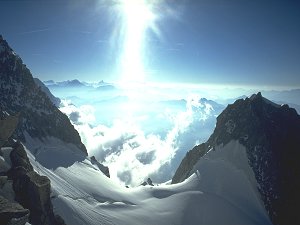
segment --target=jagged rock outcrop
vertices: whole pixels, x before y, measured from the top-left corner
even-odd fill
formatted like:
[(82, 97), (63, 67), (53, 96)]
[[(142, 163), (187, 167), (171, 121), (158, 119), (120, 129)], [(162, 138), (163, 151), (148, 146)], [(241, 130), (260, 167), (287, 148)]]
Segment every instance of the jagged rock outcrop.
[(149, 179), (148, 177), (147, 182), (150, 186), (154, 186), (152, 181), (150, 177)]
[(16, 142), (10, 154), (11, 164), (12, 162), (12, 168), (8, 173), (9, 177), (13, 180), (13, 187), (15, 194), (15, 198), (24, 208), (29, 209), (30, 213), (29, 220), (32, 225), (52, 225), (61, 224), (61, 222), (57, 221), (55, 216), (53, 212), (53, 207), (50, 198), (50, 193), (51, 187), (49, 178), (45, 176), (41, 176), (34, 171), (32, 166), (30, 163), (25, 150), (23, 146), (20, 142)]
[(19, 123), (13, 137), (26, 143), (26, 134), (33, 138), (37, 138), (41, 140), (47, 137), (54, 137), (59, 139), (66, 143), (70, 143), (76, 146), (87, 156), (87, 152), (85, 147), (82, 143), (79, 135), (70, 122), (67, 116), (61, 112), (59, 110), (51, 101), (45, 92), (35, 83), (30, 71), (23, 63), (21, 59), (9, 46), (5, 40), (0, 35), (0, 111), (5, 111), (10, 115), (15, 115), (19, 112)]
[(98, 162), (96, 158), (93, 156), (89, 159), (91, 159), (91, 163), (97, 165), (97, 166), (103, 174), (110, 178), (109, 168)]
[(197, 162), (207, 151), (206, 145), (203, 143), (199, 145), (194, 147), (192, 150), (188, 151), (186, 155), (181, 162), (172, 179), (172, 184), (181, 182), (187, 178), (188, 178), (193, 167)]
[(17, 171), (18, 171), (17, 176), (14, 177), (14, 182), (13, 186), (16, 194), (16, 200), (21, 203), (23, 207), (30, 209), (30, 222), (35, 225), (36, 224), (55, 224), (55, 219), (52, 206), (50, 199), (50, 181), (47, 177), (38, 175), (36, 172), (32, 171), (26, 173), (18, 168)]
[(19, 142), (16, 142), (13, 147), (13, 149), (10, 154), (11, 165), (13, 169), (14, 168), (23, 167), (26, 171), (27, 172), (33, 171), (33, 168), (31, 164), (30, 163), (23, 145)]
[(9, 180), (7, 176), (0, 176), (0, 196), (11, 202), (15, 202), (15, 194), (13, 188), (13, 184), (12, 180)]
[(147, 185), (154, 186), (152, 181), (151, 178), (147, 178), (147, 181), (145, 181), (139, 186), (146, 186)]
[(0, 149), (3, 145), (13, 133), (15, 130), (18, 124), (18, 115), (14, 116), (8, 116), (2, 119), (0, 117)]
[[(23, 225), (29, 221), (33, 225), (63, 225), (64, 223), (61, 217), (53, 215), (53, 207), (50, 198), (50, 180), (45, 176), (41, 176), (34, 171), (23, 145), (18, 141), (11, 141), (12, 146), (0, 150), (1, 157), (0, 160), (0, 167), (1, 171), (0, 180), (0, 224), (17, 225)], [(7, 118), (1, 121), (0, 137), (5, 137), (3, 140), (9, 139), (17, 124), (17, 118), (9, 116)]]
[[(4, 144), (8, 143), (9, 137), (12, 135), (16, 128), (18, 123), (18, 116), (12, 116), (6, 115), (6, 117), (5, 118), (3, 114), (4, 119), (0, 119), (0, 156), (4, 156), (2, 151), (1, 148)], [(0, 175), (4, 175), (3, 174), (10, 169), (10, 165), (4, 160), (0, 159)]]
[(24, 209), (20, 204), (11, 202), (4, 198), (5, 197), (0, 196), (0, 224), (3, 225), (23, 225), (27, 222), (28, 222), (29, 215), (29, 211), (28, 209)]
[(272, 221), (275, 225), (286, 224), (284, 225), (300, 224), (300, 216), (298, 212), (300, 205), (300, 169), (299, 165), (300, 155), (300, 117), (295, 110), (286, 105), (279, 106), (262, 97), (259, 93), (248, 98), (237, 100), (234, 104), (230, 105), (218, 116), (215, 130), (207, 142), (200, 145), (189, 151), (177, 170), (172, 180), (172, 183), (177, 183), (182, 181), (188, 177), (194, 166), (197, 161), (210, 150), (214, 150), (216, 146), (228, 144), (231, 140), (237, 140), (246, 147), (247, 156), (250, 166), (255, 174), (255, 178), (258, 184), (257, 188), (267, 211)]
[(18, 121), (18, 116), (10, 116), (3, 112), (1, 116), (7, 115), (3, 120), (0, 120), (0, 157), (1, 155), (0, 162), (0, 223), (4, 225), (25, 225), (25, 223), (29, 221), (29, 215), (30, 213), (28, 209), (24, 209), (24, 207), (19, 204), (15, 202), (15, 194), (13, 188), (13, 182), (6, 177), (7, 172), (10, 168), (11, 161), (7, 162), (7, 152), (2, 150), (3, 143), (6, 143), (16, 128)]

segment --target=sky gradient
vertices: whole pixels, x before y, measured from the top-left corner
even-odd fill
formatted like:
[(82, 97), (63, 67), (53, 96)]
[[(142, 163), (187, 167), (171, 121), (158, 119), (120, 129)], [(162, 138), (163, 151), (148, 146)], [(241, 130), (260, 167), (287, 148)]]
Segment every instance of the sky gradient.
[[(144, 40), (143, 62), (146, 75), (145, 81), (210, 84), (218, 84), (276, 86), (283, 86), (300, 87), (300, 2), (291, 0), (256, 0), (252, 1), (238, 0), (173, 0), (168, 0), (155, 8), (155, 13), (158, 17), (154, 24), (159, 32), (147, 30)], [(91, 0), (87, 1), (79, 0), (57, 0), (31, 1), (0, 1), (0, 33), (20, 56), (35, 76), (43, 80), (59, 80), (76, 79), (88, 81), (97, 81), (104, 80), (114, 82), (120, 80), (120, 58), (123, 41), (119, 38), (111, 38), (120, 33), (121, 22), (115, 10), (116, 4), (108, 0)]]

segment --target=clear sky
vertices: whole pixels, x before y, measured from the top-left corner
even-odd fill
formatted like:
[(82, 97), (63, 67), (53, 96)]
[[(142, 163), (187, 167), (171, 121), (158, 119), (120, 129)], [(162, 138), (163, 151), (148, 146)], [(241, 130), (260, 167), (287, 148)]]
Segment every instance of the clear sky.
[[(20, 56), (35, 76), (43, 80), (58, 80), (75, 79), (90, 81), (118, 81), (125, 67), (128, 73), (144, 70), (144, 81), (157, 81), (170, 82), (251, 85), (300, 86), (300, 1), (296, 0), (167, 0), (150, 0), (146, 1), (140, 0), (24, 0), (0, 1), (0, 33)], [(132, 4), (143, 4), (147, 9), (140, 7), (132, 8)], [(125, 6), (126, 2), (131, 2), (131, 6)], [(130, 67), (136, 65), (135, 69)]]

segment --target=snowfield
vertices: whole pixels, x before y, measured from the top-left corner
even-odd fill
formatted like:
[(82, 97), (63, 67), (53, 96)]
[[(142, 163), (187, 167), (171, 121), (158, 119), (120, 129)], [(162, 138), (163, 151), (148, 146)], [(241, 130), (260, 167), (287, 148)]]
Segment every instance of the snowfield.
[[(34, 144), (34, 138), (26, 148), (28, 156), (35, 170), (42, 175), (46, 175), (51, 180), (52, 192), (52, 202), (54, 206), (54, 212), (62, 216), (66, 223), (72, 225), (132, 225), (136, 224), (143, 225), (249, 225), (265, 225), (271, 223), (263, 206), (255, 187), (256, 183), (246, 157), (245, 148), (236, 141), (231, 142), (207, 153), (205, 157), (199, 160), (194, 169), (194, 173), (182, 183), (172, 185), (168, 184), (161, 184), (157, 186), (141, 186), (134, 188), (125, 188), (104, 175), (101, 171), (86, 158), (78, 161), (69, 166), (61, 167), (56, 166), (50, 169), (51, 165), (46, 168), (37, 161), (31, 150)], [(45, 158), (53, 159), (53, 151), (39, 148)], [(70, 146), (61, 144), (60, 153)], [(60, 161), (67, 160), (66, 155), (60, 154)], [(37, 141), (37, 145), (42, 144)]]

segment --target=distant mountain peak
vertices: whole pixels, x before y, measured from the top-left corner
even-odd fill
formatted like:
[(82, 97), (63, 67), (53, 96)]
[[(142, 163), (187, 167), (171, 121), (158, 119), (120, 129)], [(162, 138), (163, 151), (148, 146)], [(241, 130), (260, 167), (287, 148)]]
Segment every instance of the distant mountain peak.
[(259, 92), (256, 94), (251, 95), (250, 99), (252, 100), (255, 99), (259, 99), (263, 98), (261, 92)]
[(68, 80), (69, 83), (80, 83), (81, 85), (81, 83), (78, 79), (74, 79), (72, 80)]

